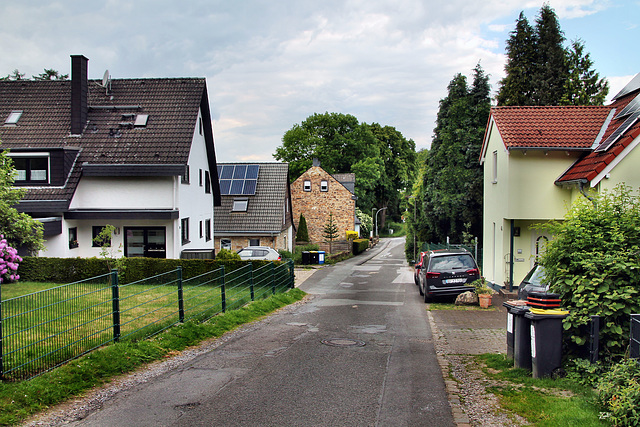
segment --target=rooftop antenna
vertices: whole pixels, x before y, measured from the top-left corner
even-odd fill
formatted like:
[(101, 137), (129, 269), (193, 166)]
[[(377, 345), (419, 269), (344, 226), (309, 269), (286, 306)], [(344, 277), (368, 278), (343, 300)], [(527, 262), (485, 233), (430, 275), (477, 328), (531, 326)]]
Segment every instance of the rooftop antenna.
[(107, 69), (104, 74), (102, 80), (102, 86), (105, 87), (106, 91), (106, 95), (109, 95), (111, 88), (111, 81), (109, 73), (109, 70)]

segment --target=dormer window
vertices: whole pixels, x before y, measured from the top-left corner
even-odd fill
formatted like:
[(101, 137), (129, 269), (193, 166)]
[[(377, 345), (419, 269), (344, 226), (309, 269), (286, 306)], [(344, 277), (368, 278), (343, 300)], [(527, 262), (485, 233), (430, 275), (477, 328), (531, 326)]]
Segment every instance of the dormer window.
[(10, 113), (6, 119), (4, 124), (7, 125), (16, 125), (20, 118), (23, 112), (20, 110), (15, 110)]
[(41, 184), (49, 182), (49, 157), (48, 153), (12, 153), (10, 156), (12, 159), (16, 170), (15, 175), (15, 184), (25, 184), (34, 183)]

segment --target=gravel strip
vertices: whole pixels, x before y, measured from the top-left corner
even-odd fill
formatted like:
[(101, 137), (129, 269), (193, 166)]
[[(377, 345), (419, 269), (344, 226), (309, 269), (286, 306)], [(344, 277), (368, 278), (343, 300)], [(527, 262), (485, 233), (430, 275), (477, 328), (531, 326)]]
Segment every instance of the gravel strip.
[(501, 382), (488, 379), (471, 354), (457, 354), (458, 348), (449, 344), (445, 335), (437, 326), (432, 314), (427, 312), (432, 330), (437, 357), (441, 368), (454, 418), (456, 425), (460, 427), (467, 426), (523, 426), (528, 425), (524, 419), (516, 414), (511, 413), (501, 408), (495, 395), (487, 391), (488, 387), (502, 384)]

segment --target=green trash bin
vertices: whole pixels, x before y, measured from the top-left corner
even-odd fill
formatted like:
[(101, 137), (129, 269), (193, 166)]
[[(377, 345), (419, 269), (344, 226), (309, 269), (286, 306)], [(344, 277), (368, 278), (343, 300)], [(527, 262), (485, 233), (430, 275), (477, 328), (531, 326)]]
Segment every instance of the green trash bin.
[[(534, 378), (551, 377), (561, 367), (562, 357), (562, 337), (563, 327), (562, 323), (563, 319), (567, 317), (567, 314), (543, 314), (544, 310), (538, 310), (526, 313), (524, 317), (530, 320), (531, 352), (532, 374)], [(557, 310), (552, 310), (552, 312), (557, 312)]]

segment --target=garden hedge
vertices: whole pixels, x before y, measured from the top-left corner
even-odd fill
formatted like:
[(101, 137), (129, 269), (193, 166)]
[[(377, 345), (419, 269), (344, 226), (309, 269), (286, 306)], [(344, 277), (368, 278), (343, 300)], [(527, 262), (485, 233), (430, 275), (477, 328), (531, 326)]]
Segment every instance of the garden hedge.
[[(109, 260), (98, 258), (60, 258), (38, 257), (24, 257), (19, 266), (18, 272), (22, 281), (45, 282), (65, 284), (83, 280), (110, 272)], [(121, 283), (128, 283), (173, 270), (182, 265), (184, 279), (188, 278), (217, 269), (224, 265), (226, 273), (242, 267), (248, 263), (253, 263), (253, 268), (258, 268), (272, 261), (226, 261), (191, 259), (132, 258), (124, 258), (125, 267), (124, 271), (120, 276)]]

